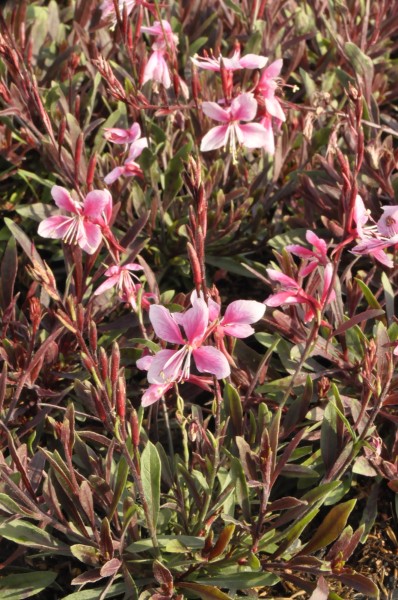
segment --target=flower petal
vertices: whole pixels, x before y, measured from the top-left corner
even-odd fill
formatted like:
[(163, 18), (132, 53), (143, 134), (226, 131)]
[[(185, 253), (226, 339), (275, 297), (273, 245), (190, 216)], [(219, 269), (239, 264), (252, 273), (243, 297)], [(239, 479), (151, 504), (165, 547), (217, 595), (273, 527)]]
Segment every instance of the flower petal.
[(177, 381), (182, 377), (182, 366), (187, 354), (187, 347), (185, 346), (178, 350), (171, 350), (167, 349), (159, 351), (154, 357), (149, 368), (147, 377), (149, 383), (167, 383)]
[(55, 203), (59, 208), (75, 214), (79, 214), (80, 204), (73, 199), (68, 191), (64, 188), (60, 186), (54, 185), (51, 190), (51, 195)]
[(209, 151), (217, 149), (221, 147), (225, 147), (227, 143), (228, 139), (229, 127), (228, 125), (213, 127), (203, 138), (201, 142), (200, 150), (204, 152), (205, 151)]
[(169, 310), (160, 305), (154, 305), (150, 307), (149, 313), (149, 317), (157, 337), (171, 343), (178, 344), (183, 344), (185, 343), (182, 337), (181, 332), (177, 324), (173, 318)]
[(251, 121), (255, 118), (257, 111), (258, 106), (253, 94), (249, 93), (242, 93), (232, 101), (231, 106), (231, 113), (234, 120)]
[(220, 106), (214, 102), (202, 102), (202, 108), (203, 112), (209, 117), (217, 121), (228, 123), (230, 122), (231, 118), (230, 112)]
[(68, 230), (73, 224), (75, 220), (75, 217), (69, 217), (61, 215), (56, 215), (51, 217), (44, 219), (40, 224), (38, 228), (38, 234), (43, 237), (54, 239), (62, 239), (66, 234)]
[(117, 284), (119, 279), (119, 274), (115, 274), (115, 275), (110, 276), (94, 291), (94, 295), (99, 295), (103, 293)]
[(218, 349), (211, 346), (203, 346), (196, 349), (192, 352), (197, 369), (200, 372), (208, 372), (214, 374), (218, 380), (230, 376), (230, 366), (224, 354)]
[[(242, 339), (248, 337), (254, 333), (255, 331), (251, 325), (247, 324), (232, 323), (225, 326), (222, 324), (219, 326), (222, 327), (224, 333), (233, 337)], [(266, 305), (263, 305), (264, 310)]]
[(268, 61), (268, 58), (266, 57), (254, 54), (248, 54), (242, 57), (241, 57), (239, 61), (240, 65), (244, 68), (253, 69), (260, 69), (264, 68)]
[(248, 148), (260, 148), (264, 146), (267, 142), (268, 137), (268, 133), (264, 126), (259, 123), (250, 123), (248, 124), (238, 125), (235, 127), (239, 128), (242, 133), (243, 137), (243, 145)]
[(300, 303), (303, 301), (300, 296), (293, 291), (283, 291), (272, 295), (267, 298), (264, 303), (266, 306), (273, 307), (277, 307), (283, 304), (293, 304)]
[(130, 147), (127, 161), (125, 162), (133, 161), (141, 154), (144, 149), (148, 147), (148, 142), (147, 138), (143, 137), (144, 138), (137, 139)]
[(198, 298), (193, 305), (193, 307), (185, 312), (182, 316), (182, 321), (183, 327), (190, 345), (201, 343), (209, 322), (209, 310), (207, 305), (202, 298)]
[(272, 95), (272, 97), (265, 98), (265, 105), (266, 109), (269, 114), (277, 119), (282, 122), (286, 122), (286, 117), (284, 112), (281, 106), (279, 101), (276, 96)]
[(104, 178), (104, 182), (108, 185), (110, 185), (114, 183), (120, 176), (124, 175), (126, 171), (126, 167), (122, 166), (120, 166), (115, 168)]
[(260, 320), (263, 316), (265, 312), (265, 304), (252, 300), (238, 300), (229, 304), (221, 323), (224, 327), (233, 324), (251, 324)]
[(282, 69), (283, 63), (283, 59), (277, 59), (268, 66), (265, 71), (263, 75), (268, 78), (275, 78), (279, 76)]
[(144, 393), (141, 400), (141, 404), (143, 407), (147, 407), (153, 404), (157, 401), (173, 386), (173, 382), (168, 383), (158, 384), (151, 384), (147, 390)]
[(98, 248), (101, 242), (102, 238), (102, 234), (101, 229), (98, 225), (86, 220), (82, 225), (81, 230), (78, 236), (77, 241), (80, 247), (89, 254), (94, 254)]
[(94, 190), (88, 193), (84, 201), (84, 216), (96, 219), (101, 219), (103, 211), (104, 212), (109, 215), (109, 207), (112, 212), (112, 196), (108, 190)]
[(279, 271), (272, 269), (266, 269), (268, 277), (273, 281), (279, 282), (280, 283), (286, 287), (289, 287), (294, 289), (298, 289), (299, 287), (298, 283), (292, 278)]

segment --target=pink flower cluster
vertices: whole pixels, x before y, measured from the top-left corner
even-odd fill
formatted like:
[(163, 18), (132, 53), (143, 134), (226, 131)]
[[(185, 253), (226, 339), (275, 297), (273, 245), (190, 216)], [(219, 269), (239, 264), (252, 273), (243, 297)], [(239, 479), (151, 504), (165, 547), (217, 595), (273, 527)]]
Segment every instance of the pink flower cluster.
[(135, 161), (142, 152), (144, 148), (148, 147), (148, 142), (146, 138), (140, 136), (142, 132), (138, 123), (134, 123), (129, 129), (109, 128), (104, 130), (104, 137), (110, 142), (117, 144), (130, 144), (129, 152), (127, 158), (121, 166), (115, 168), (104, 178), (104, 182), (108, 185), (110, 185), (116, 181), (120, 176), (130, 177), (134, 176), (143, 177), (142, 171), (140, 167)]
[[(384, 251), (385, 248), (398, 245), (398, 205), (388, 206), (382, 206), (383, 214), (377, 222), (374, 222), (364, 205), (362, 198), (358, 195), (356, 198), (353, 217), (356, 224), (357, 237), (362, 241), (352, 249), (352, 252), (359, 255), (368, 254), (372, 256), (381, 263), (389, 268), (393, 267), (393, 262)], [(367, 225), (368, 221), (373, 222), (373, 225)]]
[[(333, 279), (333, 266), (328, 260), (326, 252), (327, 248), (326, 243), (311, 231), (307, 231), (306, 237), (307, 241), (313, 245), (313, 249), (306, 248), (300, 245), (290, 245), (285, 248), (306, 261), (299, 271), (297, 280), (279, 271), (272, 269), (267, 269), (267, 274), (272, 281), (279, 283), (281, 287), (280, 291), (268, 297), (265, 302), (266, 306), (275, 307), (287, 304), (304, 304), (307, 308), (304, 318), (304, 322), (310, 321), (325, 308), (326, 305), (335, 299), (335, 293), (332, 287)], [(319, 297), (315, 297), (314, 294), (303, 289), (303, 285), (299, 280), (313, 273), (316, 268), (322, 291)], [(322, 270), (317, 268), (322, 266)]]
[(149, 386), (142, 398), (142, 406), (148, 406), (155, 402), (176, 383), (187, 381), (206, 386), (207, 381), (191, 373), (192, 360), (198, 372), (212, 374), (219, 380), (230, 376), (230, 366), (224, 353), (218, 348), (206, 343), (217, 329), (220, 335), (228, 334), (237, 337), (246, 337), (254, 331), (251, 324), (262, 318), (266, 307), (257, 301), (236, 301), (229, 305), (223, 318), (219, 320), (220, 306), (212, 300), (209, 304), (195, 293), (191, 296), (192, 307), (182, 313), (176, 312), (172, 313), (161, 305), (152, 305), (149, 310), (149, 317), (155, 333), (158, 338), (178, 347), (177, 349), (163, 349), (151, 356), (147, 355), (137, 361), (137, 365), (140, 369), (147, 370)]
[[(275, 93), (278, 87), (277, 79), (279, 75), (283, 64), (280, 58), (265, 69), (253, 91), (242, 93), (235, 97), (230, 104), (223, 107), (217, 102), (203, 102), (202, 107), (203, 111), (207, 116), (225, 124), (213, 128), (202, 138), (201, 151), (208, 151), (229, 146), (234, 162), (236, 162), (238, 146), (244, 146), (248, 148), (263, 148), (272, 155), (275, 150), (273, 127), (273, 119), (279, 127), (286, 118), (279, 101)], [(226, 95), (232, 94), (232, 73), (237, 70), (245, 68), (254, 69), (263, 69), (268, 61), (267, 57), (251, 54), (241, 57), (239, 48), (231, 58), (217, 57), (192, 57), (192, 61), (197, 67), (207, 70), (226, 73), (224, 84)], [(260, 123), (252, 123), (258, 113), (261, 118)], [(222, 104), (226, 105), (226, 100), (222, 100)], [(242, 126), (241, 121), (246, 122)]]

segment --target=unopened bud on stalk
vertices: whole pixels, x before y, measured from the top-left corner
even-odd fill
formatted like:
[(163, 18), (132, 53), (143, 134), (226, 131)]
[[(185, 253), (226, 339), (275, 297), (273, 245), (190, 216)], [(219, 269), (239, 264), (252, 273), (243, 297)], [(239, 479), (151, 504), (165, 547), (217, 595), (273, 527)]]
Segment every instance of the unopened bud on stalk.
[(99, 366), (102, 380), (104, 381), (107, 379), (108, 375), (108, 358), (105, 349), (102, 347), (100, 347), (99, 354)]
[(95, 405), (97, 412), (97, 414), (100, 419), (103, 423), (106, 423), (107, 419), (107, 415), (102, 402), (95, 388), (92, 388), (91, 396)]
[(91, 373), (94, 368), (94, 364), (92, 360), (88, 355), (83, 352), (81, 352), (81, 359), (84, 367)]
[(95, 152), (94, 154), (92, 154), (89, 160), (87, 171), (87, 175), (86, 180), (87, 186), (90, 190), (92, 189), (95, 171), (97, 160), (97, 156)]
[(92, 320), (90, 321), (89, 330), (89, 338), (90, 348), (94, 354), (97, 352), (97, 346), (98, 340), (96, 323)]
[(124, 376), (119, 376), (118, 381), (116, 395), (116, 411), (118, 416), (123, 423), (125, 419), (126, 409), (126, 393), (125, 380)]
[(117, 380), (118, 382), (120, 363), (120, 350), (118, 345), (115, 341), (112, 348), (111, 361), (111, 380), (112, 384), (116, 384)]
[(80, 169), (80, 165), (82, 154), (84, 140), (83, 142), (83, 133), (80, 133), (77, 139), (76, 144), (74, 159), (74, 176), (76, 181), (78, 181), (79, 173)]
[(132, 441), (135, 448), (138, 448), (140, 439), (140, 427), (137, 413), (135, 409), (133, 407), (131, 414), (130, 420), (131, 428)]
[(188, 254), (192, 269), (194, 283), (196, 289), (198, 292), (201, 288), (202, 277), (201, 276), (201, 269), (199, 261), (196, 252), (194, 248), (190, 242), (187, 242), (187, 248)]

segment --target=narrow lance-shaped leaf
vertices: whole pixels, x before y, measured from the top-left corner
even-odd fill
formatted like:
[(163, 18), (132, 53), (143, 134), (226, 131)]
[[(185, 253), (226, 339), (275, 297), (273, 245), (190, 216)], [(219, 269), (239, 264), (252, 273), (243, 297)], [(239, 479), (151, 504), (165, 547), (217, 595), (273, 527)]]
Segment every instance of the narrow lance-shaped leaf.
[(356, 500), (353, 499), (333, 507), (323, 521), (313, 536), (300, 553), (307, 554), (323, 548), (335, 540), (342, 532), (346, 525), (348, 517), (356, 504)]
[(160, 503), (160, 491), (161, 469), (161, 461), (156, 447), (150, 442), (148, 442), (141, 456), (141, 474), (143, 490), (149, 509), (152, 519), (153, 526), (156, 527), (159, 513)]

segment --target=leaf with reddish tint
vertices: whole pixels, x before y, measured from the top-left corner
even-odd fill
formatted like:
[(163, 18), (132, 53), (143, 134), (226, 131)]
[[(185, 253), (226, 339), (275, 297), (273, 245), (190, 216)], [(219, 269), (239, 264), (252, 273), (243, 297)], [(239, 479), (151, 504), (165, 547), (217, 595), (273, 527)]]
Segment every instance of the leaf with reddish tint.
[(116, 574), (119, 570), (122, 564), (120, 560), (117, 558), (112, 558), (112, 559), (108, 561), (101, 567), (100, 572), (101, 576), (104, 577), (110, 577)]
[(70, 550), (75, 557), (82, 562), (91, 566), (95, 566), (99, 564), (100, 556), (99, 552), (95, 547), (82, 544), (75, 544), (70, 546)]
[(350, 573), (345, 573), (337, 576), (335, 575), (333, 576), (344, 584), (349, 586), (353, 588), (357, 591), (365, 595), (369, 598), (379, 598), (380, 594), (379, 589), (371, 579), (363, 575), (356, 573), (348, 574)]
[(220, 590), (216, 587), (211, 586), (197, 583), (190, 582), (178, 583), (177, 589), (187, 590), (191, 590), (197, 594), (202, 600), (232, 600), (231, 597), (226, 594)]
[(219, 535), (216, 543), (213, 548), (209, 551), (208, 559), (211, 560), (218, 557), (224, 552), (228, 545), (230, 541), (235, 530), (235, 524), (230, 524), (225, 527)]
[(356, 503), (356, 499), (353, 499), (333, 507), (329, 512), (310, 540), (306, 545), (301, 552), (307, 554), (311, 552), (314, 552), (328, 545), (338, 537), (346, 526), (346, 522)]
[(157, 582), (161, 585), (166, 587), (171, 594), (173, 587), (173, 577), (169, 569), (159, 561), (155, 560), (152, 567), (153, 569), (154, 576)]
[(46, 268), (42, 260), (33, 243), (19, 226), (9, 219), (5, 217), (4, 221), (6, 225), (31, 261), (36, 261), (42, 268)]
[(376, 308), (374, 309), (370, 309), (362, 312), (349, 319), (346, 321), (334, 331), (332, 335), (333, 337), (339, 335), (343, 333), (355, 325), (364, 321), (369, 321), (367, 320), (376, 318), (385, 314), (385, 310)]
[(11, 303), (14, 293), (14, 286), (17, 273), (18, 264), (18, 260), (16, 248), (16, 242), (14, 237), (10, 237), (1, 263), (0, 278), (0, 284), (1, 294), (0, 296), (2, 309), (5, 310)]

